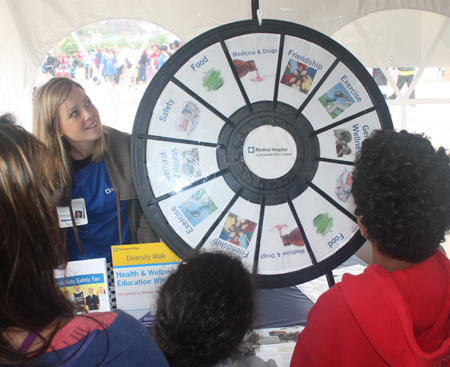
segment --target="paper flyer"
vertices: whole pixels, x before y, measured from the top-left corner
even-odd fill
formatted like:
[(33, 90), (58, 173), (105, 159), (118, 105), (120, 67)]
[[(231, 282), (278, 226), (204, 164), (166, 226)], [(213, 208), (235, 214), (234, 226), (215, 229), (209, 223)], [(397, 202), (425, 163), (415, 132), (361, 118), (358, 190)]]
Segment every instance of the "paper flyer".
[(94, 259), (68, 262), (66, 271), (57, 269), (54, 271), (55, 277), (60, 288), (66, 297), (90, 312), (111, 311), (106, 269), (106, 258), (100, 258)]
[(291, 327), (271, 328), (254, 330), (259, 337), (257, 344), (259, 345), (255, 351), (256, 355), (266, 361), (268, 366), (273, 367), (289, 367), (297, 340), (299, 333), (305, 328), (302, 326), (295, 326)]
[(159, 287), (163, 284), (167, 277), (179, 264), (180, 260), (163, 242), (158, 243), (114, 246), (111, 247), (114, 269), (114, 279), (116, 294), (117, 308), (121, 309), (128, 313), (140, 321), (144, 325), (149, 326), (153, 323), (156, 310), (156, 305)]
[(272, 344), (262, 345), (255, 351), (256, 355), (265, 361), (267, 361), (268, 366), (275, 367), (289, 367), (295, 347), (295, 343), (283, 343), (279, 344)]

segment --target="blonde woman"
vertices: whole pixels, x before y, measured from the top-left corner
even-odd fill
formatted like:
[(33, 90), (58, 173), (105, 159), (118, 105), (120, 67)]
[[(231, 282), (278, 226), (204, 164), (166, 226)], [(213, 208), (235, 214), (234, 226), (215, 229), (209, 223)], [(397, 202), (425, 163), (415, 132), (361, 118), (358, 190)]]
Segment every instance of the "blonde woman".
[(49, 366), (61, 365), (72, 366), (167, 366), (165, 359), (153, 340), (143, 326), (134, 318), (123, 312), (106, 312), (93, 315), (76, 314), (85, 310), (68, 299), (59, 288), (54, 277), (53, 268), (65, 268), (67, 260), (65, 248), (58, 235), (58, 226), (55, 208), (50, 204), (48, 192), (41, 183), (41, 174), (46, 170), (45, 147), (29, 133), (19, 127), (3, 124), (0, 116), (0, 313), (0, 366), (26, 366), (30, 365)]
[(50, 185), (54, 191), (58, 207), (69, 212), (68, 208), (73, 199), (79, 199), (77, 205), (81, 206), (88, 219), (88, 223), (75, 229), (71, 228), (67, 231), (67, 240), (69, 251), (69, 261), (104, 257), (111, 263), (111, 246), (123, 244), (158, 242), (158, 237), (146, 219), (139, 204), (133, 180), (131, 164), (131, 142), (130, 135), (102, 125), (101, 119), (98, 111), (80, 84), (68, 78), (53, 78), (39, 89), (34, 104), (34, 133), (48, 149), (48, 171), (51, 178)]

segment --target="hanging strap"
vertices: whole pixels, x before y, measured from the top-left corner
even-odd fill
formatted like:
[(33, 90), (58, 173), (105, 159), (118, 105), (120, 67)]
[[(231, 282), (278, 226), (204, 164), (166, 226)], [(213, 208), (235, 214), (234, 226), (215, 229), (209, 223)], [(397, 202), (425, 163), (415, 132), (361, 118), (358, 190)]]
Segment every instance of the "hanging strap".
[(119, 237), (119, 241), (120, 245), (122, 245), (122, 241), (121, 226), (121, 216), (120, 203), (119, 194), (119, 190), (115, 190), (116, 198), (116, 202), (118, 218), (118, 223)]
[[(79, 235), (76, 223), (75, 218), (73, 214), (72, 203), (70, 199), (69, 201), (69, 205), (71, 220), (72, 220), (73, 228), (77, 243), (80, 253), (83, 259), (85, 259), (84, 252), (81, 241)], [(119, 241), (119, 244), (122, 245), (121, 221), (120, 201), (119, 196), (119, 190), (115, 190), (116, 196), (116, 202), (118, 218)]]
[(35, 331), (34, 330), (30, 332), (23, 342), (18, 351), (21, 353), (26, 353), (34, 341), (42, 330), (43, 329), (39, 329)]
[[(72, 202), (73, 201), (69, 200), (69, 205), (71, 220), (72, 220), (73, 228), (77, 243), (80, 253), (83, 259), (85, 259), (84, 252), (78, 231), (74, 215), (73, 216)], [(116, 202), (118, 218), (119, 242), (121, 246), (122, 244), (121, 221), (120, 201), (119, 196), (119, 190), (115, 190), (116, 196)]]
[[(64, 367), (69, 367), (73, 366), (89, 346), (92, 342), (95, 337), (100, 331), (96, 329), (89, 333), (83, 342), (81, 341), (68, 348), (68, 353), (65, 355), (69, 356), (69, 360), (65, 361), (63, 364)], [(19, 352), (26, 353), (29, 348), (34, 341), (42, 330), (43, 329), (35, 330), (31, 331), (26, 338), (19, 349)], [(80, 342), (84, 343), (79, 347)], [(71, 355), (74, 351), (75, 353)]]
[(79, 235), (76, 223), (73, 212), (72, 206), (72, 202), (73, 201), (69, 200), (69, 209), (72, 222), (73, 226), (73, 228), (77, 243), (80, 253), (83, 259), (85, 259), (84, 252), (81, 241)]

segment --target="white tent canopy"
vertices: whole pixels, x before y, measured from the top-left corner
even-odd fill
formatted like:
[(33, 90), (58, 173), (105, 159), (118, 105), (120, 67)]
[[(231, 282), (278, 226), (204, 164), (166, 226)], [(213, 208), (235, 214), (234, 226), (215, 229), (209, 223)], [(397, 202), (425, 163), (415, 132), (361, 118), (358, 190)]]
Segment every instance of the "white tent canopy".
[[(243, 2), (242, 0), (212, 1), (199, 0), (193, 1), (167, 0), (163, 1), (151, 0), (98, 0), (94, 2), (83, 0), (70, 1), (62, 0), (0, 0), (0, 112), (13, 112), (22, 120), (29, 120), (31, 115), (31, 90), (38, 69), (47, 52), (65, 37), (78, 28), (96, 21), (117, 18), (132, 18), (156, 24), (172, 32), (185, 42), (210, 29), (223, 24), (252, 18), (252, 1)], [(315, 29), (330, 36), (351, 22), (371, 14), (387, 10), (400, 9), (410, 9), (426, 11), (450, 18), (450, 2), (442, 0), (334, 0), (310, 1), (288, 0), (260, 0), (259, 5), (263, 19), (277, 19), (295, 22)], [(409, 18), (402, 17), (398, 22), (403, 22), (410, 27), (416, 24), (408, 24)], [(426, 23), (418, 25), (426, 29)], [(405, 43), (400, 41), (399, 45), (405, 47)], [(409, 48), (417, 46), (407, 44)]]

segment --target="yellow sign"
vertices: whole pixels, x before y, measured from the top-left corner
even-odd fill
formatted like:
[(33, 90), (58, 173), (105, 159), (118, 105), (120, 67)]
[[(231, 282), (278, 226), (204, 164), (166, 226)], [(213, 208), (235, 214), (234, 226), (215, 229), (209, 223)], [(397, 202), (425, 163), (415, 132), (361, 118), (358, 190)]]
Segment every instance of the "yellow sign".
[(112, 256), (114, 267), (123, 266), (127, 266), (151, 264), (173, 263), (180, 262), (180, 258), (173, 253), (162, 241), (157, 243), (139, 244), (130, 245), (114, 246), (111, 247)]

